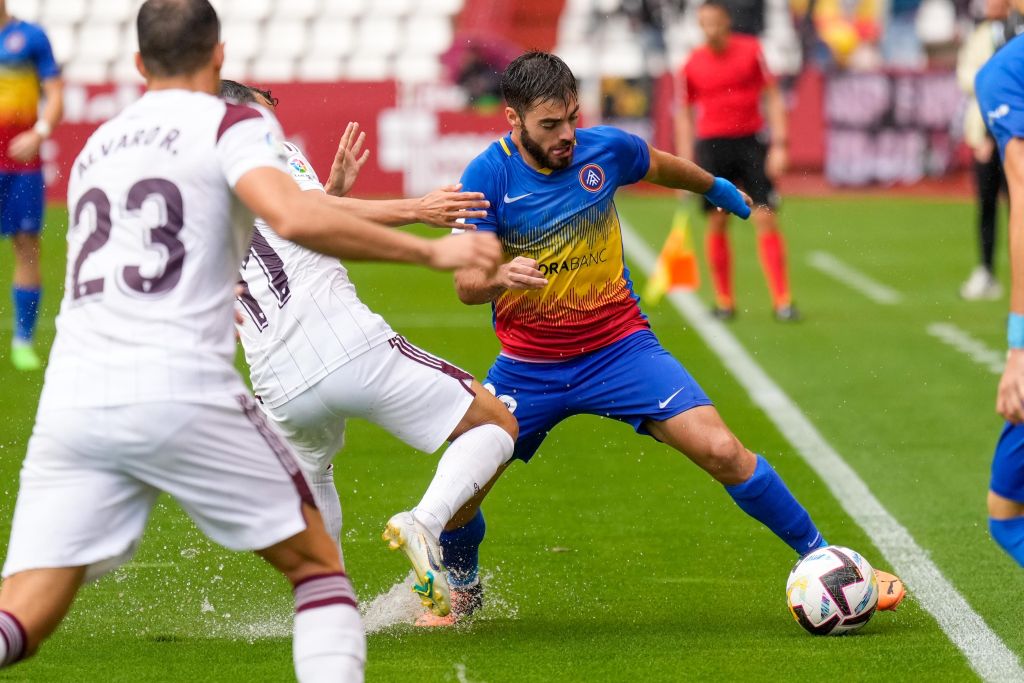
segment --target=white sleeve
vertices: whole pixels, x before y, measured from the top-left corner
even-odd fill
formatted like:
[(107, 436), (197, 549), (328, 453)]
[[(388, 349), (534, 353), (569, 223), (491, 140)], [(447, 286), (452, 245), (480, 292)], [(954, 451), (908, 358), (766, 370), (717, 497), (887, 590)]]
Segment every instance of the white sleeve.
[(324, 188), (311, 164), (297, 147), (289, 142), (285, 142), (283, 146), (287, 156), (287, 161), (288, 170), (291, 174), (293, 179), (302, 191), (317, 190), (323, 191)]
[(288, 172), (280, 127), (273, 115), (261, 108), (226, 103), (226, 112), (217, 132), (216, 154), (225, 178), (232, 188), (246, 172), (257, 168), (269, 167)]

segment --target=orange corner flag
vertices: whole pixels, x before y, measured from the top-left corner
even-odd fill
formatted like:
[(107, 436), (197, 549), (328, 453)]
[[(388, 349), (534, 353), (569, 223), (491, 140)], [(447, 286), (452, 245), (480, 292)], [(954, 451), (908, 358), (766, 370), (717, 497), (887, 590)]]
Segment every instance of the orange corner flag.
[(654, 272), (648, 281), (643, 298), (652, 304), (656, 304), (667, 292), (677, 288), (692, 290), (699, 286), (699, 270), (689, 231), (689, 213), (680, 207), (675, 213), (671, 230), (659, 255)]

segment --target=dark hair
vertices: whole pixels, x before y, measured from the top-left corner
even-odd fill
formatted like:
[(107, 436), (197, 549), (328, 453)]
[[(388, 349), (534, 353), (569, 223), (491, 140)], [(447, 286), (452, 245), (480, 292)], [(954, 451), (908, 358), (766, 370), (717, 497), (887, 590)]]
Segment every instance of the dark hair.
[(220, 98), (233, 100), (242, 103), (255, 103), (256, 99), (255, 95), (258, 94), (271, 103), (272, 106), (276, 107), (279, 101), (276, 97), (272, 96), (271, 91), (258, 88), (227, 79), (222, 79), (220, 85)]
[(704, 0), (700, 7), (716, 8), (724, 13), (731, 19), (732, 14), (728, 6), (724, 0)]
[(140, 55), (148, 72), (154, 76), (165, 77), (189, 74), (195, 72), (207, 62), (219, 41), (220, 23), (216, 12), (208, 0), (147, 0), (140, 8), (137, 18), (137, 29)]
[(540, 51), (530, 51), (514, 59), (503, 72), (501, 80), (501, 91), (506, 103), (522, 117), (528, 109), (539, 103), (551, 100), (560, 101), (568, 105), (577, 98), (577, 85), (576, 78), (565, 62), (553, 54)]

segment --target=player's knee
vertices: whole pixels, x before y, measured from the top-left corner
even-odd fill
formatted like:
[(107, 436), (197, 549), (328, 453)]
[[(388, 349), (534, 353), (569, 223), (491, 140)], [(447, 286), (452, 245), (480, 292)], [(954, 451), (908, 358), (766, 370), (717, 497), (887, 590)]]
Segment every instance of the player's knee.
[(718, 430), (708, 439), (705, 456), (705, 469), (717, 480), (724, 483), (734, 483), (743, 479), (742, 475), (746, 464), (746, 450), (735, 436), (727, 430)]
[(503, 402), (490, 393), (491, 392), (478, 392), (476, 400), (479, 404), (481, 409), (481, 424), (494, 424), (507, 432), (514, 442), (518, 437), (519, 429), (518, 422), (512, 413)]

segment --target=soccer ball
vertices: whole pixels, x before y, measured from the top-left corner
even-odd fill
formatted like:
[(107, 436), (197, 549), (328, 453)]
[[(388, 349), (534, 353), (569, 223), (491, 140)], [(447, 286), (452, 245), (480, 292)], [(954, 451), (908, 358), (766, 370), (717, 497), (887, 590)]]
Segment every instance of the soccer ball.
[(879, 593), (876, 577), (870, 564), (856, 551), (841, 546), (828, 546), (809, 553), (796, 564), (790, 574), (786, 586), (789, 609), (798, 623), (813, 635), (838, 635), (854, 631), (867, 623), (876, 609)]

